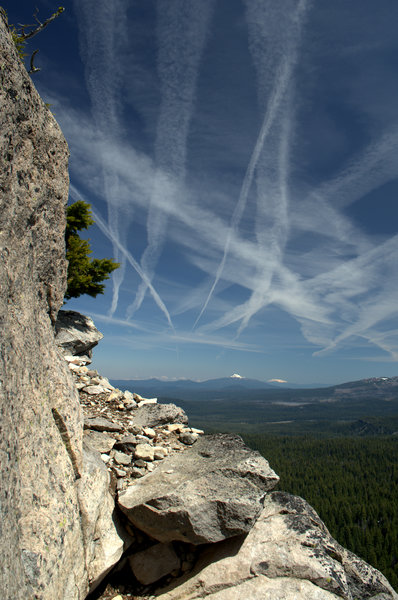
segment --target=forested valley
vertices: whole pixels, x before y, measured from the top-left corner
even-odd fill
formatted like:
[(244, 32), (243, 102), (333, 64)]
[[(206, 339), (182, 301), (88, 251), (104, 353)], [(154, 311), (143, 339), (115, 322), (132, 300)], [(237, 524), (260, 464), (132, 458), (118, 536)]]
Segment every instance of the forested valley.
[[(221, 432), (232, 432), (240, 434), (248, 445), (262, 454), (280, 477), (279, 489), (302, 497), (313, 506), (338, 542), (383, 572), (398, 592), (398, 394), (394, 391), (381, 398), (366, 388), (366, 381), (343, 386), (351, 393), (335, 402), (329, 390), (298, 390), (278, 392), (254, 390), (243, 394), (204, 392), (200, 399), (193, 395), (188, 399), (161, 397), (160, 402), (174, 402), (186, 411), (191, 425), (204, 429), (206, 433)], [(359, 385), (365, 388), (365, 393), (357, 389)]]
[(344, 546), (383, 572), (393, 586), (398, 591), (398, 436), (316, 438), (312, 436), (275, 436), (267, 434), (243, 434), (246, 443), (264, 456), (280, 477), (279, 489), (301, 496), (313, 506), (325, 523), (332, 535)]

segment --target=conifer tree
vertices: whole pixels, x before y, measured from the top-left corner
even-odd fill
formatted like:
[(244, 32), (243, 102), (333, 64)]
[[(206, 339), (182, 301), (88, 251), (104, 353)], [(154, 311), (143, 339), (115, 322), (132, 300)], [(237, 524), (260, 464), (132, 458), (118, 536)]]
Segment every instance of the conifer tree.
[(67, 208), (67, 223), (65, 236), (66, 246), (66, 257), (69, 262), (67, 278), (67, 290), (65, 296), (65, 300), (85, 294), (95, 297), (99, 294), (103, 294), (105, 286), (102, 282), (108, 279), (111, 272), (118, 268), (120, 264), (109, 258), (97, 259), (91, 259), (90, 256), (92, 252), (89, 241), (80, 238), (78, 232), (86, 229), (94, 223), (91, 213), (90, 204), (79, 200)]

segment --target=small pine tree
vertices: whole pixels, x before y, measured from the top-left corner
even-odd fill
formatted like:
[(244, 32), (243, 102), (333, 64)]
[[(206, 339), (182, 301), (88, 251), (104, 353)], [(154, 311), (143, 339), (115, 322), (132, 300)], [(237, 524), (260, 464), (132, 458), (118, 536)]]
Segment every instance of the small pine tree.
[(80, 238), (78, 232), (86, 229), (94, 223), (91, 213), (89, 204), (83, 201), (78, 201), (67, 208), (67, 221), (65, 237), (66, 245), (66, 257), (69, 262), (67, 278), (67, 290), (65, 296), (65, 300), (78, 297), (85, 294), (95, 297), (99, 294), (104, 293), (105, 286), (102, 282), (108, 279), (110, 274), (121, 265), (112, 259), (91, 259), (90, 256), (92, 252), (89, 241)]

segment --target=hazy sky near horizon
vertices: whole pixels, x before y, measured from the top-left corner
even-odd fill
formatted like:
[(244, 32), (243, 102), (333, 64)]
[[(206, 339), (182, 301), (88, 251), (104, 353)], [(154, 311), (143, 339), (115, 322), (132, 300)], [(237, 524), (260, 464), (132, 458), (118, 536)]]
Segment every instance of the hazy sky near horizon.
[[(113, 257), (122, 264), (107, 283), (105, 295), (70, 300), (65, 307), (91, 315), (105, 337), (94, 352), (94, 366), (113, 378), (182, 377), (204, 379), (235, 374), (266, 380), (276, 378), (299, 383), (334, 383), (366, 377), (398, 375), (398, 35), (398, 2), (390, 0), (246, 0), (77, 0), (65, 2), (66, 12), (30, 43), (29, 50), (40, 49), (34, 64), (43, 69), (32, 77), (45, 102), (50, 102), (70, 147), (70, 202), (81, 198), (91, 203), (97, 224), (88, 231), (95, 257)], [(36, 5), (42, 21), (58, 7), (49, 0), (4, 2), (11, 23), (30, 23)]]

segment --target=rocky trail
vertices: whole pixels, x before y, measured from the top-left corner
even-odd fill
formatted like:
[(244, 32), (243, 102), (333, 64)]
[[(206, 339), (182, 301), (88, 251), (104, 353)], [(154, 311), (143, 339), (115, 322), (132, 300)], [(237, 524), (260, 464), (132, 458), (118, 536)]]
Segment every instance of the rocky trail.
[[(62, 350), (80, 397), (84, 415), (84, 446), (88, 452), (100, 459), (109, 476), (109, 490), (115, 502), (115, 520), (120, 538), (118, 549), (121, 558), (89, 596), (89, 600), (183, 600), (205, 598), (212, 600), (232, 600), (236, 598), (286, 600), (304, 597), (328, 600), (335, 598), (384, 600), (396, 598), (381, 574), (338, 544), (315, 512), (303, 499), (273, 490), (280, 480), (262, 456), (246, 447), (238, 436), (222, 434), (210, 435), (189, 426), (186, 413), (174, 404), (158, 404), (156, 398), (146, 399), (135, 393), (115, 389), (108, 380), (90, 367), (92, 347), (102, 337), (90, 319), (71, 311), (59, 311), (56, 341)], [(77, 347), (82, 351), (79, 355), (68, 354)]]

